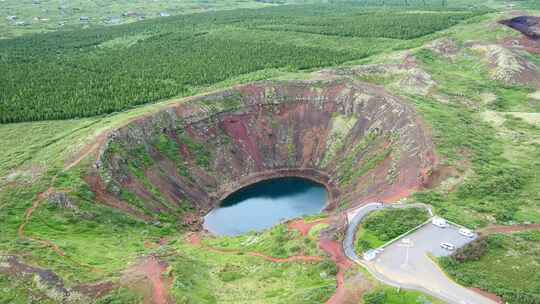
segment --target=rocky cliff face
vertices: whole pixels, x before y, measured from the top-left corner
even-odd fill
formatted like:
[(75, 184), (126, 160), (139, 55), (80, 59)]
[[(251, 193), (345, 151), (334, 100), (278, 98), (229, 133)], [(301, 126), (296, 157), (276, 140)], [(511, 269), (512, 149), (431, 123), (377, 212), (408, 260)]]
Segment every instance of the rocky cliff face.
[(186, 212), (205, 212), (218, 205), (222, 198), (241, 187), (259, 180), (282, 176), (302, 176), (325, 184), (332, 195), (327, 208), (350, 207), (371, 200), (393, 201), (421, 188), (426, 181), (436, 161), (431, 140), (413, 109), (403, 101), (386, 93), (378, 87), (344, 80), (311, 82), (264, 82), (241, 86), (180, 103), (156, 114), (138, 119), (112, 133), (96, 166), (98, 168), (90, 180), (100, 199), (141, 217), (152, 217), (158, 214), (169, 216), (183, 216), (186, 224), (196, 224), (185, 217)]

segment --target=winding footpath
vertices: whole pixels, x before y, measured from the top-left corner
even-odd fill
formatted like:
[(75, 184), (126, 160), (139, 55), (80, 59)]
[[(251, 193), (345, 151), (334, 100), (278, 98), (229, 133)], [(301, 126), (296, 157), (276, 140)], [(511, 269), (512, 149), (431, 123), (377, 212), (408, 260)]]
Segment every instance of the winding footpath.
[[(323, 238), (319, 240), (319, 248), (327, 254), (331, 260), (335, 263), (338, 270), (336, 277), (336, 292), (327, 300), (326, 304), (341, 304), (345, 302), (346, 295), (345, 280), (345, 272), (354, 264), (345, 254), (341, 245), (338, 241)], [(299, 262), (306, 262), (317, 263), (323, 261), (325, 257), (319, 256), (313, 256), (297, 255), (284, 258), (276, 258), (257, 252), (247, 252), (246, 255), (262, 258), (267, 261), (276, 263)], [(329, 223), (328, 218), (306, 223), (303, 219), (288, 223), (288, 229), (299, 231), (302, 236), (306, 237), (314, 226), (320, 224)], [(194, 246), (199, 246), (211, 252), (220, 253), (227, 253), (232, 254), (241, 252), (240, 250), (228, 249), (221, 249), (212, 247), (202, 244), (200, 233), (193, 233), (187, 236), (186, 242)]]

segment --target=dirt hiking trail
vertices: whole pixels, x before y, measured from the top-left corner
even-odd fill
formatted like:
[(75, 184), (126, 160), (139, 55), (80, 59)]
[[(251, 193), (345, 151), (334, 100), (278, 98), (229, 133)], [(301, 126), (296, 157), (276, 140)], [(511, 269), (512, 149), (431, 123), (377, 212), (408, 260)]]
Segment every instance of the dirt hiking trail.
[(174, 303), (169, 296), (168, 291), (172, 285), (173, 279), (172, 277), (166, 277), (163, 275), (167, 270), (168, 265), (151, 254), (150, 256), (144, 258), (127, 270), (121, 280), (125, 284), (131, 288), (142, 293), (144, 296), (144, 304), (170, 304)]
[(507, 234), (516, 233), (520, 232), (524, 232), (534, 230), (539, 230), (540, 228), (540, 224), (524, 224), (524, 225), (502, 226), (497, 225), (489, 226), (479, 230), (479, 233), (483, 235), (500, 234), (498, 233)]

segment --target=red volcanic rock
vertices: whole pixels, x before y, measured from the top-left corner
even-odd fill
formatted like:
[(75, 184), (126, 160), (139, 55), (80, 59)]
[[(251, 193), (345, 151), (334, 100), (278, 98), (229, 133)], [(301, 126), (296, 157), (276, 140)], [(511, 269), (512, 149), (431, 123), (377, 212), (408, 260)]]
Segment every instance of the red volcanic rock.
[[(414, 109), (405, 101), (389, 94), (379, 87), (349, 80), (319, 81), (262, 82), (241, 86), (178, 103), (160, 112), (137, 119), (111, 133), (102, 150), (94, 174), (100, 177), (99, 198), (114, 200), (111, 206), (125, 206), (119, 202), (127, 198), (138, 201), (138, 209), (148, 214), (166, 213), (174, 215), (177, 210), (190, 208), (200, 215), (218, 205), (223, 197), (244, 186), (265, 179), (286, 176), (300, 176), (323, 183), (328, 188), (330, 196), (327, 209), (334, 209), (346, 203), (350, 207), (372, 200), (392, 201), (406, 196), (428, 184), (436, 160), (431, 139)], [(183, 223), (200, 224), (190, 216)]]

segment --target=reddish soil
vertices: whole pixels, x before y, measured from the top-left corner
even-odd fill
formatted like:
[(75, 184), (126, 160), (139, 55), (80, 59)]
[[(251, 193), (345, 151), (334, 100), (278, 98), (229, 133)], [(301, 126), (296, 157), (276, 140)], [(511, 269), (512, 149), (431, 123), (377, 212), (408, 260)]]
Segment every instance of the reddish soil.
[(352, 266), (352, 262), (345, 256), (341, 244), (338, 242), (333, 240), (325, 239), (321, 239), (319, 242), (319, 247), (330, 256), (330, 257), (336, 264), (338, 268), (338, 272), (336, 276), (337, 286), (335, 294), (325, 303), (328, 304), (341, 304), (345, 302), (347, 297), (346, 293), (345, 284), (345, 272)]
[(322, 223), (328, 224), (330, 219), (326, 218), (319, 220), (315, 221), (306, 223), (303, 219), (296, 220), (288, 223), (288, 228), (291, 230), (295, 230), (299, 231), (302, 236), (306, 236), (313, 227), (319, 224), (324, 224)]
[(193, 232), (195, 233), (190, 233), (186, 238), (186, 240), (190, 245), (197, 246), (201, 244), (201, 240), (202, 238), (200, 233)]
[(480, 230), (479, 232), (483, 235), (488, 235), (500, 233), (506, 234), (513, 233), (521, 232), (540, 229), (540, 224), (532, 224), (528, 225), (524, 225), (502, 226), (489, 226)]
[(163, 274), (167, 269), (168, 265), (154, 256), (150, 256), (143, 259), (138, 263), (126, 271), (122, 279), (130, 287), (141, 292), (145, 295), (144, 304), (168, 304), (173, 302), (169, 296), (168, 291), (172, 283), (172, 277), (164, 278)]
[(540, 40), (535, 40), (530, 38), (526, 36), (524, 36), (520, 38), (518, 42), (521, 47), (530, 53), (535, 54), (540, 54)]
[(255, 163), (255, 167), (259, 170), (263, 168), (262, 159), (259, 149), (257, 148), (257, 144), (253, 141), (253, 137), (248, 131), (248, 126), (249, 121), (246, 120), (249, 118), (244, 115), (238, 115), (225, 118), (222, 123), (223, 128), (228, 135), (235, 140), (235, 144), (244, 148), (249, 154)]

